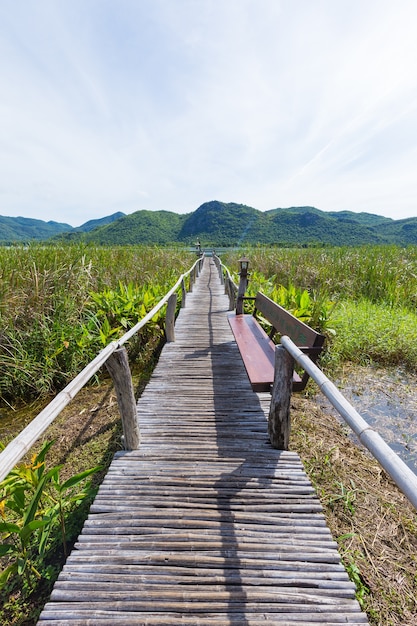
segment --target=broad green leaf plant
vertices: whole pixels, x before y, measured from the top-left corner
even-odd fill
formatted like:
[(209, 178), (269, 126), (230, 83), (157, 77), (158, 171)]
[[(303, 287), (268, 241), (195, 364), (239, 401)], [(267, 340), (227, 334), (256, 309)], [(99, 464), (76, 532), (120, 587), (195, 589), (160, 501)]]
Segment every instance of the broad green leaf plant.
[(60, 474), (61, 466), (57, 465), (47, 470), (45, 458), (53, 442), (45, 442), (39, 453), (33, 455), (31, 461), (12, 470), (6, 479), (0, 483), (0, 534), (2, 541), (0, 548), (0, 555), (7, 564), (0, 574), (0, 588), (6, 585), (11, 576), (17, 575), (23, 582), (24, 589), (30, 590), (32, 581), (48, 575), (45, 559), (48, 551), (55, 543), (57, 535), (61, 537), (64, 552), (67, 556), (67, 536), (65, 524), (66, 513), (74, 506), (93, 494), (92, 484), (85, 484), (80, 490), (80, 485), (90, 476), (98, 471), (99, 467), (92, 468), (61, 481)]

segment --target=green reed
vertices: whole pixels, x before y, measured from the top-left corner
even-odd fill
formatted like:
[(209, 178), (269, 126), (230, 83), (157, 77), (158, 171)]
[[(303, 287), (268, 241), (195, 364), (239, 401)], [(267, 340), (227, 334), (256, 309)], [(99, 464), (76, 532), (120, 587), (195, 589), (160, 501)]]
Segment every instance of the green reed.
[[(348, 298), (357, 299), (366, 298), (373, 302), (382, 302), (392, 306), (404, 306), (414, 310), (417, 303), (417, 246), (403, 248), (396, 246), (367, 246), (365, 247), (304, 248), (278, 248), (256, 247), (244, 250), (245, 254), (250, 258), (251, 268), (267, 276), (275, 276), (276, 282), (286, 286), (293, 285), (311, 290), (325, 290), (331, 298)], [(223, 256), (223, 261), (232, 269), (237, 269), (237, 261), (242, 251), (237, 251)]]
[[(194, 259), (182, 249), (147, 247), (96, 247), (77, 244), (65, 246), (53, 246), (33, 245), (26, 247), (0, 248), (0, 400), (11, 404), (21, 399), (28, 399), (55, 392), (64, 386), (92, 359), (107, 340), (112, 340), (143, 316), (143, 301), (148, 303), (147, 311), (155, 304), (155, 294), (167, 292), (183, 271), (189, 267)], [(128, 321), (125, 315), (128, 303), (110, 328), (97, 303), (100, 294), (120, 289), (127, 299), (131, 292), (136, 299)]]
[(259, 274), (268, 285), (271, 293), (281, 285), (288, 289), (308, 290), (312, 302), (334, 304), (325, 306), (325, 323), (320, 329), (330, 329), (335, 332), (328, 333), (328, 350), (321, 362), (324, 367), (333, 371), (344, 361), (360, 363), (375, 363), (386, 366), (399, 364), (417, 369), (417, 316), (416, 312), (417, 296), (417, 247), (380, 246), (323, 248), (276, 248), (258, 247), (232, 252), (222, 256), (223, 262), (232, 270), (237, 271), (239, 257), (244, 253), (250, 260), (253, 282), (262, 287)]

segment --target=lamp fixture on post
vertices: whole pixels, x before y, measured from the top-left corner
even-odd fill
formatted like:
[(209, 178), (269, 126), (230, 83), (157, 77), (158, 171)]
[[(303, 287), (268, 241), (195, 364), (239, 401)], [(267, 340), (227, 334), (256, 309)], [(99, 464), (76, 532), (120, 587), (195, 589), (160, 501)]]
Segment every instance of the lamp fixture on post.
[(238, 264), (239, 262), (239, 270), (240, 270), (239, 274), (242, 278), (242, 276), (248, 276), (249, 259), (248, 259), (244, 256), (239, 259)]
[(244, 296), (247, 288), (248, 280), (248, 275), (249, 259), (243, 256), (238, 260), (239, 266), (239, 270), (240, 281), (238, 289), (237, 299), (236, 304), (236, 315), (240, 315), (243, 314), (243, 308)]

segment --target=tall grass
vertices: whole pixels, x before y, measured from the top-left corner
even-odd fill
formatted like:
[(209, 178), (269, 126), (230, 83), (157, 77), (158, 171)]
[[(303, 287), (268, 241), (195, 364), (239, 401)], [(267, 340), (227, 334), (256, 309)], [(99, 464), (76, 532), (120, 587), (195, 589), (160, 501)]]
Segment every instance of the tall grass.
[[(258, 273), (263, 274), (274, 290), (279, 285), (289, 288), (307, 289), (314, 301), (321, 302), (332, 301), (335, 305), (326, 321), (327, 326), (337, 331), (334, 337), (329, 334), (329, 349), (322, 363), (331, 370), (347, 360), (358, 363), (372, 363), (384, 365), (402, 364), (417, 370), (417, 316), (416, 312), (417, 298), (417, 246), (403, 248), (395, 246), (368, 246), (353, 248), (349, 247), (331, 248), (284, 249), (260, 247), (245, 249), (244, 253), (249, 259), (255, 281), (259, 283)], [(239, 258), (243, 251), (235, 251), (223, 256), (223, 261), (231, 269), (237, 269)]]
[[(103, 334), (109, 316), (100, 309), (97, 299), (104, 291), (114, 295), (121, 285), (134, 290), (141, 287), (142, 300), (147, 297), (148, 311), (153, 305), (158, 293), (165, 293), (194, 259), (181, 249), (163, 249), (154, 247), (95, 247), (83, 245), (57, 246), (32, 245), (27, 247), (0, 248), (0, 400), (9, 403), (24, 399), (26, 400), (59, 390), (85, 366), (103, 345)], [(124, 329), (129, 323), (134, 324), (143, 314), (143, 306), (135, 306), (128, 321), (122, 310), (123, 319), (113, 319), (113, 330)]]
[[(404, 306), (413, 310), (417, 304), (417, 245), (404, 248), (396, 246), (363, 246), (365, 247), (309, 248), (278, 248), (256, 247), (245, 249), (245, 253), (250, 259), (252, 268), (268, 277), (273, 276), (277, 282), (287, 287), (291, 284), (311, 290), (327, 291), (331, 298), (369, 299), (372, 303), (383, 302), (391, 306)], [(232, 269), (237, 267), (237, 262), (242, 251), (235, 251), (224, 256), (223, 260)]]
[(375, 364), (386, 366), (402, 365), (408, 369), (417, 369), (417, 314), (404, 307), (393, 307), (383, 303), (374, 303), (366, 299), (355, 300), (345, 300), (341, 302), (336, 310), (332, 320), (332, 324), (335, 330), (325, 361), (327, 367), (336, 368), (343, 362), (348, 361), (362, 365)]

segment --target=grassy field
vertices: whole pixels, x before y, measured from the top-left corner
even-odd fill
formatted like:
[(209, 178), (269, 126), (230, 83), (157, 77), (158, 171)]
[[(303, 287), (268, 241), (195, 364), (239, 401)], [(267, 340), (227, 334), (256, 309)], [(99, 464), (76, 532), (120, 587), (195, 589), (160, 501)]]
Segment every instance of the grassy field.
[[(335, 374), (338, 367), (347, 361), (364, 365), (373, 363), (385, 366), (402, 364), (417, 371), (417, 247), (368, 246), (357, 248), (303, 248), (297, 249), (251, 248), (244, 251), (250, 262), (251, 281), (249, 286), (254, 291), (260, 289), (276, 300), (277, 287), (308, 291), (312, 309), (316, 308), (316, 314), (306, 320), (310, 325), (327, 334), (329, 347), (322, 365), (331, 374)], [(243, 251), (236, 251), (221, 258), (231, 270), (238, 268), (238, 260)]]
[[(71, 380), (98, 352), (104, 345), (124, 332), (154, 306), (176, 281), (179, 275), (195, 260), (182, 249), (147, 247), (119, 247), (111, 248), (76, 245), (58, 247), (34, 245), (26, 247), (0, 248), (0, 403), (14, 405), (54, 393)], [(131, 353), (139, 354), (149, 338), (149, 328), (130, 344)], [(150, 330), (152, 335), (158, 332), (158, 319)]]
[[(180, 249), (141, 247), (103, 247), (77, 246), (0, 248), (0, 405), (17, 407), (36, 400), (35, 410), (79, 372), (107, 342), (117, 337), (144, 315), (176, 281), (196, 258)], [(328, 336), (328, 348), (321, 364), (331, 377), (347, 362), (388, 366), (402, 365), (417, 372), (417, 317), (415, 311), (417, 296), (417, 248), (383, 247), (304, 249), (280, 249), (256, 247), (222, 255), (222, 261), (235, 272), (242, 252), (250, 259), (250, 290), (261, 289)], [(358, 596), (374, 626), (414, 626), (417, 612), (417, 579), (415, 575), (417, 546), (417, 516), (377, 465), (349, 440), (344, 429), (323, 413), (309, 396), (294, 399), (292, 449), (298, 450), (323, 503), (332, 532), (338, 541), (346, 565), (358, 589)], [(48, 440), (56, 440), (48, 454), (49, 470), (62, 465), (62, 481), (95, 465), (103, 466), (103, 471), (92, 477), (94, 488), (120, 444), (120, 427), (116, 400), (109, 380), (104, 374), (78, 395), (47, 433)], [(33, 565), (41, 568), (41, 579), (29, 576), (24, 586), (16, 574), (4, 585), (1, 597), (0, 621), (15, 626), (33, 624), (65, 556), (56, 538), (44, 560)], [(136, 391), (139, 395), (149, 376), (163, 336), (162, 322), (157, 318), (129, 347)], [(76, 537), (89, 503), (90, 492), (78, 514), (67, 510), (68, 542)], [(36, 458), (25, 462), (36, 482), (37, 463)], [(18, 492), (16, 508), (21, 500)]]

